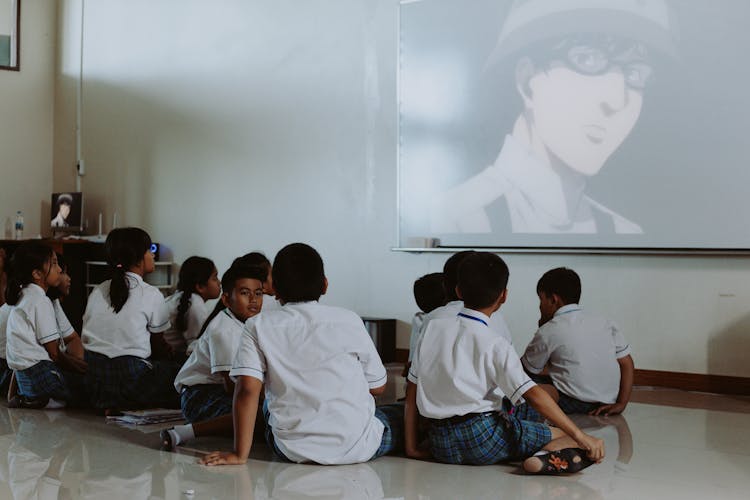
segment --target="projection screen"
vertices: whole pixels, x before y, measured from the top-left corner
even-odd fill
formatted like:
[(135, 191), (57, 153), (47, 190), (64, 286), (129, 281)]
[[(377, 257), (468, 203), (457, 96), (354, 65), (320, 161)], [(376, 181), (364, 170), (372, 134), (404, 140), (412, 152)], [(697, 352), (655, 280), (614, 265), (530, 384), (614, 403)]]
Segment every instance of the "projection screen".
[(399, 76), (399, 246), (408, 247), (436, 238), (447, 247), (656, 249), (750, 249), (750, 205), (747, 198), (750, 176), (747, 133), (750, 129), (750, 29), (750, 2), (743, 0), (529, 0), (404, 0), (400, 7)]

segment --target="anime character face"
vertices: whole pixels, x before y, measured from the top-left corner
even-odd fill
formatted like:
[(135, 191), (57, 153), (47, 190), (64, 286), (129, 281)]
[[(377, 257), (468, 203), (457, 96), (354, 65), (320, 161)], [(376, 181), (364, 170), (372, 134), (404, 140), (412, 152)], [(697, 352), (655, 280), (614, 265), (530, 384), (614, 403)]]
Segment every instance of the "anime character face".
[(596, 174), (611, 155), (630, 134), (640, 115), (643, 102), (643, 92), (652, 71), (646, 59), (646, 48), (639, 43), (619, 41), (609, 37), (597, 39), (581, 38), (566, 39), (554, 46), (546, 61), (540, 65), (527, 56), (518, 62), (517, 82), (525, 104), (525, 112), (534, 141), (543, 145), (546, 155), (559, 160), (574, 171), (587, 176)]

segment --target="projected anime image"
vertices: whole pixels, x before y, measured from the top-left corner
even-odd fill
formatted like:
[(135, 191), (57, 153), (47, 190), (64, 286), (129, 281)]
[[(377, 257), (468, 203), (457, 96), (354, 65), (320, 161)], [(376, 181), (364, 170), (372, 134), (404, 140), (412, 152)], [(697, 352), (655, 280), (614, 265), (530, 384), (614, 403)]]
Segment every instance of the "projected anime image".
[(585, 193), (588, 178), (597, 174), (637, 124), (654, 67), (650, 56), (655, 50), (674, 55), (670, 34), (670, 21), (666, 5), (660, 1), (564, 1), (526, 0), (515, 3), (504, 23), (496, 47), (487, 64), (490, 73), (500, 64), (514, 67), (513, 79), (522, 107), (504, 140), (496, 160), (481, 172), (437, 197), (433, 210), (433, 227), (436, 232), (490, 232), (498, 225), (509, 225), (513, 233), (594, 233), (599, 232), (642, 233), (641, 225), (606, 207), (606, 200), (594, 200)]
[[(607, 168), (622, 168), (627, 161), (609, 162), (634, 133), (648, 108), (650, 87), (664, 65), (680, 63), (677, 20), (671, 6), (664, 0), (516, 0), (509, 8), (505, 2), (486, 0), (462, 8), (468, 12), (466, 21), (456, 17), (450, 28), (458, 33), (453, 39), (437, 35), (441, 17), (464, 14), (459, 8), (445, 8), (453, 0), (426, 0), (404, 6), (411, 10), (402, 16), (402, 55), (400, 60), (401, 188), (401, 223), (407, 235), (438, 236), (468, 234), (481, 235), (471, 240), (483, 244), (482, 234), (519, 236), (504, 241), (522, 241), (523, 235), (588, 234), (603, 238), (607, 235), (644, 235), (642, 212), (630, 209), (635, 199), (613, 204), (610, 193), (619, 189), (616, 185), (591, 193), (591, 181)], [(494, 33), (471, 32), (470, 25), (495, 15)]]

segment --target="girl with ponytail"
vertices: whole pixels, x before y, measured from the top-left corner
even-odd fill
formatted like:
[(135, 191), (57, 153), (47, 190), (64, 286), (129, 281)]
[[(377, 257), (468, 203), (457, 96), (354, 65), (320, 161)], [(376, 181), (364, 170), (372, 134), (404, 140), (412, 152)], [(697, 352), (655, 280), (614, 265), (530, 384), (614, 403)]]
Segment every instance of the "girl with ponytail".
[(152, 340), (155, 345), (163, 342), (163, 333), (170, 327), (169, 316), (164, 298), (158, 289), (144, 281), (143, 277), (154, 270), (154, 256), (151, 252), (151, 237), (139, 227), (116, 228), (108, 234), (104, 247), (113, 278), (96, 286), (89, 296), (83, 320), (82, 336), (88, 364), (87, 382), (93, 405), (102, 410), (131, 409), (154, 407), (178, 408), (179, 402), (172, 384), (179, 367), (170, 361), (152, 359)]
[(29, 241), (19, 246), (12, 256), (7, 286), (7, 302), (10, 307), (5, 333), (7, 334), (6, 347), (7, 365), (14, 371), (18, 388), (18, 396), (9, 401), (10, 406), (32, 408), (59, 408), (68, 405), (79, 405), (86, 399), (81, 371), (85, 371), (85, 365), (80, 359), (75, 363), (58, 347), (70, 341), (70, 335), (76, 335), (72, 328), (61, 332), (57, 321), (53, 304), (46, 294), (49, 289), (60, 284), (61, 272), (56, 255), (50, 247), (38, 241)]
[(171, 347), (176, 359), (185, 359), (192, 351), (192, 345), (198, 337), (202, 326), (210, 314), (206, 306), (206, 301), (218, 298), (221, 292), (221, 285), (219, 281), (217, 269), (211, 260), (203, 257), (193, 256), (185, 260), (180, 269), (176, 292), (166, 300), (170, 316), (171, 327), (164, 335), (165, 340)]

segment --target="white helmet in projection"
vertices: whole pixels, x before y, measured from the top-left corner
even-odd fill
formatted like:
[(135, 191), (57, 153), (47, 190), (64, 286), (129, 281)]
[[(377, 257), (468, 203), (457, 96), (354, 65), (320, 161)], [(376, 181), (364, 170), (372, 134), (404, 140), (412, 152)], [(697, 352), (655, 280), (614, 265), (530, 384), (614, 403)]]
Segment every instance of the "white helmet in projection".
[(504, 23), (496, 45), (487, 62), (488, 67), (523, 48), (542, 41), (580, 33), (593, 33), (609, 35), (640, 41), (655, 50), (671, 58), (677, 58), (678, 27), (674, 15), (665, 0), (516, 0), (511, 7)]

